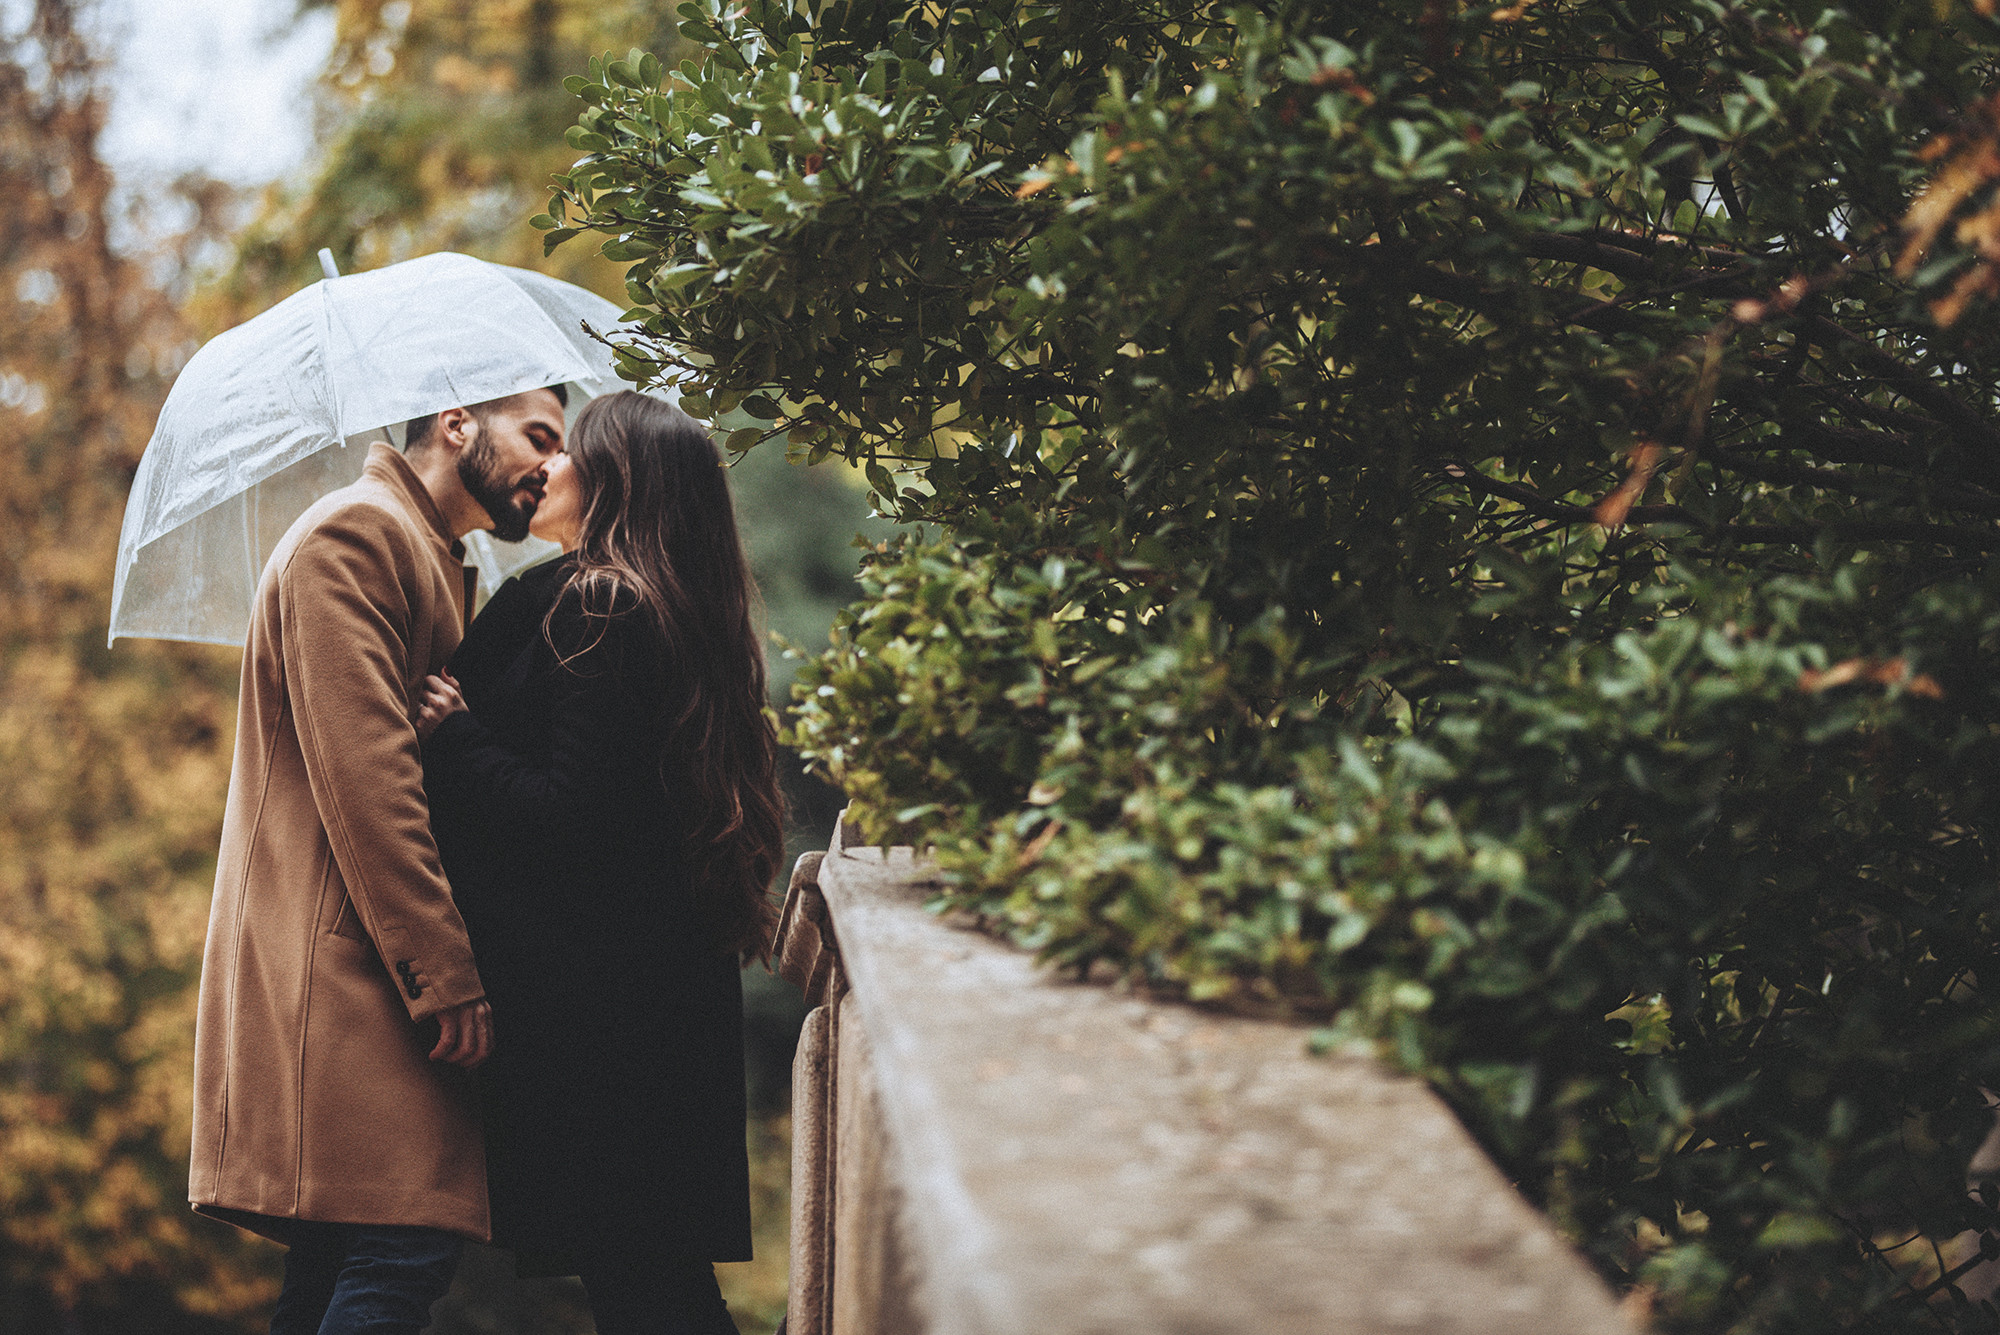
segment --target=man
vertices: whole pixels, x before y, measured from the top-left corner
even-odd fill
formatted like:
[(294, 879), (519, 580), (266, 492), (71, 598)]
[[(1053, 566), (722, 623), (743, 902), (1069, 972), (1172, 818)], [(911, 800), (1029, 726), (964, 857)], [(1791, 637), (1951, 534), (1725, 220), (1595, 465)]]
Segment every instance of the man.
[(361, 480), (318, 501), (287, 531), (261, 575), (245, 649), (236, 747), (200, 990), (190, 1195), (195, 1208), (290, 1246), (273, 1335), (419, 1332), (449, 1284), (462, 1239), (489, 1236), (483, 1149), (465, 1072), (484, 1060), (494, 1041), (491, 1012), (432, 840), (412, 717), (426, 674), (441, 672), (464, 631), (468, 591), (461, 536), (478, 527), (518, 539), (540, 501), (548, 460), (562, 449), (564, 393), (555, 386), (414, 421), (406, 457), (383, 443), (372, 447)]

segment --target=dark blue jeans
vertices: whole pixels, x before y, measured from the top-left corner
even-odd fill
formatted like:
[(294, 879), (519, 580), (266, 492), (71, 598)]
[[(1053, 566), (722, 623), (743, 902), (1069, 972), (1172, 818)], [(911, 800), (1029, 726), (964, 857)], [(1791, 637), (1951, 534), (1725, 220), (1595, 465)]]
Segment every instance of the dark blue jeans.
[(271, 1327), (271, 1335), (418, 1335), (429, 1323), (430, 1307), (449, 1290), (462, 1245), (461, 1238), (433, 1229), (407, 1226), (336, 1224), (296, 1220), (287, 1230), (289, 1245), (283, 1287)]

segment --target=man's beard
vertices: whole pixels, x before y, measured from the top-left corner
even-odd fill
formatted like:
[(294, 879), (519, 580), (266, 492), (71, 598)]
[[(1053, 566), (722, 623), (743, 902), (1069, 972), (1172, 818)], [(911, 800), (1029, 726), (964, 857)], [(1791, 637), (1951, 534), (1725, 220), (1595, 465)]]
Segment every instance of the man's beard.
[(486, 436), (480, 435), (460, 456), (458, 463), (459, 477), (469, 493), (493, 519), (493, 535), (500, 541), (517, 542), (527, 537), (536, 506), (532, 499), (524, 504), (518, 497), (519, 488), (500, 474), (495, 450)]

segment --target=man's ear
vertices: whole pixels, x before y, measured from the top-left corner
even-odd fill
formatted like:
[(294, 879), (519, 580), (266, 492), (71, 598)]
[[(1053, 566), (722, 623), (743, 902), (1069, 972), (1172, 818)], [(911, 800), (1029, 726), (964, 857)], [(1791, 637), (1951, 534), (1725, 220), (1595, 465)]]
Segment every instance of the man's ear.
[(479, 430), (478, 418), (464, 407), (445, 409), (438, 415), (436, 437), (455, 453), (474, 443)]

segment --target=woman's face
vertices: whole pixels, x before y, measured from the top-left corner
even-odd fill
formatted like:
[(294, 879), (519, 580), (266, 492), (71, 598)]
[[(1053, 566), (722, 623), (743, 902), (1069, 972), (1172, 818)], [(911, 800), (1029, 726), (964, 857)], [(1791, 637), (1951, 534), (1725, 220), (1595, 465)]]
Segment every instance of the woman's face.
[(573, 550), (579, 541), (583, 507), (579, 480), (567, 453), (558, 453), (550, 459), (546, 467), (546, 481), (543, 495), (530, 523), (530, 531), (534, 536), (557, 543), (566, 551)]

